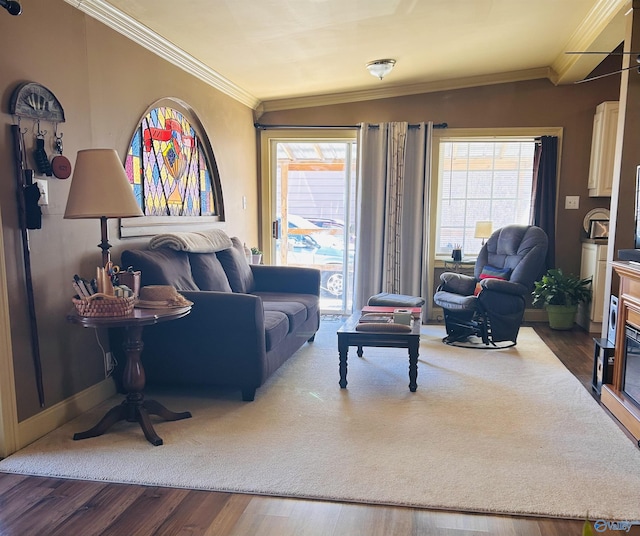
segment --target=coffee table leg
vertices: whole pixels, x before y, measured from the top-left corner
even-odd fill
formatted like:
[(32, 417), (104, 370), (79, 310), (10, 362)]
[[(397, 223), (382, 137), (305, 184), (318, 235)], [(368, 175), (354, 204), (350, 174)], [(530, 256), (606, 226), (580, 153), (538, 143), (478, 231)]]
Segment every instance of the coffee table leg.
[(409, 388), (411, 392), (415, 392), (417, 389), (417, 375), (418, 373), (417, 366), (419, 351), (418, 352), (419, 345), (419, 341), (414, 342), (409, 342)]
[(341, 388), (346, 388), (347, 384), (347, 361), (348, 347), (348, 343), (343, 342), (339, 336), (339, 369), (340, 379), (339, 384)]

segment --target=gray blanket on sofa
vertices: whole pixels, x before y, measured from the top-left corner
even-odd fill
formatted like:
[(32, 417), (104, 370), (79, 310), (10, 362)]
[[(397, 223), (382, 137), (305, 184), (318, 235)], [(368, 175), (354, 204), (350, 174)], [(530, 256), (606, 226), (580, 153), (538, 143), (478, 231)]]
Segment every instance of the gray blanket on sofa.
[(220, 251), (232, 247), (232, 242), (229, 236), (223, 231), (219, 229), (212, 229), (201, 231), (167, 233), (157, 235), (152, 238), (149, 243), (149, 249), (155, 249), (165, 247), (180, 251), (185, 251), (193, 253), (208, 253)]

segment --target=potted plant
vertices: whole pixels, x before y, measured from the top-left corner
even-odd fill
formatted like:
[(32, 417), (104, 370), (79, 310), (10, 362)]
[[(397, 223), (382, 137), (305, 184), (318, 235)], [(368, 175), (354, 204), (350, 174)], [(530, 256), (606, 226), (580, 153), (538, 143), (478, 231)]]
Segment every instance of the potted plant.
[(541, 280), (535, 282), (532, 294), (533, 298), (533, 305), (543, 304), (548, 314), (549, 324), (552, 329), (567, 330), (572, 328), (579, 303), (588, 303), (591, 298), (591, 278), (582, 279), (572, 274), (567, 275), (560, 269), (549, 269)]
[(251, 264), (260, 264), (262, 259), (262, 252), (259, 248), (255, 247), (251, 247)]

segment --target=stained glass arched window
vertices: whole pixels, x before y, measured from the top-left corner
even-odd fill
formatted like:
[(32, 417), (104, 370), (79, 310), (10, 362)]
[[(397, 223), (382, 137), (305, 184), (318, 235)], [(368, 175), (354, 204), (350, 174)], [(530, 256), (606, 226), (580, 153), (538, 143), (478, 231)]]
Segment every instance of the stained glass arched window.
[(207, 222), (223, 220), (224, 214), (220, 181), (211, 146), (199, 123), (192, 112), (174, 100), (165, 99), (152, 107), (145, 113), (132, 137), (125, 162), (125, 169), (137, 200), (145, 216), (144, 221), (122, 220), (123, 236), (154, 234), (161, 231), (126, 232), (125, 228), (154, 227), (159, 224), (163, 226), (163, 233), (169, 224), (172, 230), (183, 229), (186, 224), (190, 229), (194, 225), (206, 223), (201, 218), (206, 218)]

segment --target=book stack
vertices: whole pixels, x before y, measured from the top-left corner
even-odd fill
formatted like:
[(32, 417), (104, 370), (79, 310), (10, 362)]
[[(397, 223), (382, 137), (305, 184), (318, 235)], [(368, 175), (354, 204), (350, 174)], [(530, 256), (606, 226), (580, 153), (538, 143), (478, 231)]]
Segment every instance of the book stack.
[[(403, 309), (401, 314), (399, 309), (391, 307), (376, 307), (368, 306), (363, 309), (362, 314), (355, 329), (359, 331), (375, 332), (379, 331), (388, 332), (407, 332), (411, 331), (414, 319), (413, 316), (409, 317), (407, 322), (406, 314), (407, 309)], [(365, 309), (385, 309), (382, 311), (365, 312)], [(398, 313), (403, 316), (398, 317)]]
[[(393, 316), (393, 314), (399, 310), (399, 307), (386, 306), (364, 306), (362, 309), (362, 315), (374, 313)], [(420, 318), (422, 309), (419, 307), (403, 307), (402, 310), (405, 311), (410, 311), (413, 318), (418, 319)]]

